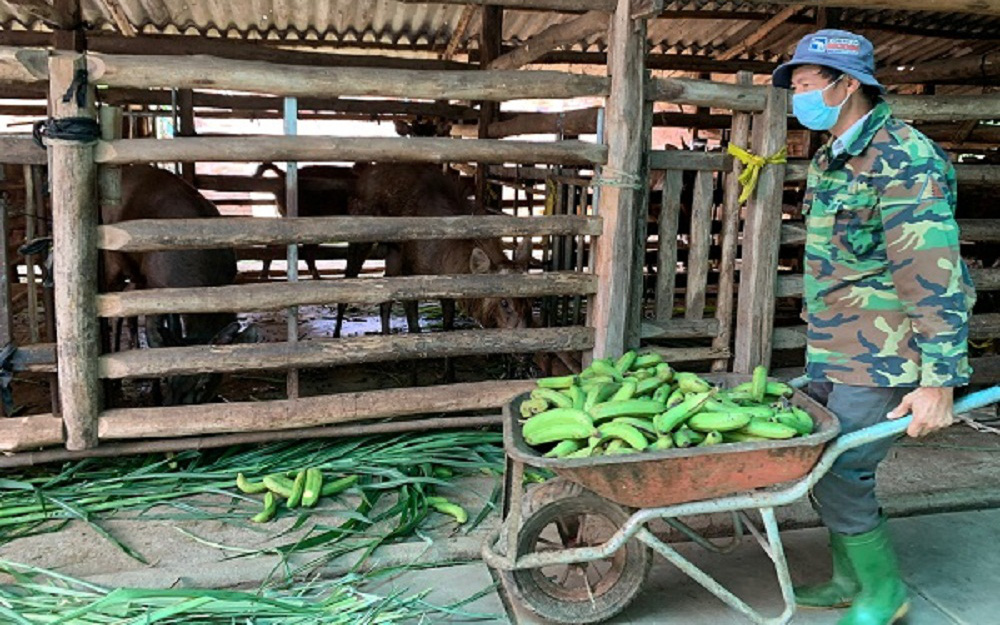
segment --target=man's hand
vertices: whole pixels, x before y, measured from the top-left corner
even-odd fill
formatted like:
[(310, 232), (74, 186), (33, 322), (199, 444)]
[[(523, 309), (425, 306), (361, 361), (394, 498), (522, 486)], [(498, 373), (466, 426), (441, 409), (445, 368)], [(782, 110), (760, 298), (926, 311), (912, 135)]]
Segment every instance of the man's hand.
[(954, 388), (950, 387), (920, 387), (904, 396), (900, 404), (887, 415), (887, 419), (899, 419), (912, 412), (913, 419), (907, 430), (907, 434), (912, 437), (920, 437), (949, 426), (954, 422), (953, 403)]

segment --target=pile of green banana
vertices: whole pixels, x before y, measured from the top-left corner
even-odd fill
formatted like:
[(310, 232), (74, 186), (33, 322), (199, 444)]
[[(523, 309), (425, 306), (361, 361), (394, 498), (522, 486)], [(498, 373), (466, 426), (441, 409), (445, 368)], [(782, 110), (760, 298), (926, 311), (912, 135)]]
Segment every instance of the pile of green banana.
[(788, 399), (795, 391), (785, 383), (768, 381), (766, 367), (757, 367), (750, 382), (728, 389), (717, 388), (694, 373), (674, 371), (657, 353), (640, 354), (630, 350), (617, 359), (597, 359), (580, 374), (539, 379), (530, 397), (521, 403), (522, 435), (525, 441), (547, 457), (580, 458), (739, 442), (785, 439), (811, 434), (814, 426), (812, 419), (804, 410), (791, 405)]
[(242, 493), (253, 494), (264, 493), (263, 510), (250, 519), (254, 522), (261, 523), (269, 521), (276, 515), (280, 498), (284, 498), (288, 508), (314, 507), (321, 497), (332, 497), (346, 490), (358, 482), (358, 475), (348, 475), (325, 483), (323, 473), (318, 468), (308, 468), (292, 473), (277, 473), (264, 476), (260, 482), (252, 482), (242, 473), (237, 474), (236, 485)]

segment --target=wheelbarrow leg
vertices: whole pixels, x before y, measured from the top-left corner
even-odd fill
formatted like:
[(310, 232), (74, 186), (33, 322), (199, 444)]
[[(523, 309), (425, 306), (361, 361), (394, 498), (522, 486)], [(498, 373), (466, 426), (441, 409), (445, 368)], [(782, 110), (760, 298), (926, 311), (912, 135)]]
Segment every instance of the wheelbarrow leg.
[(795, 606), (791, 580), (772, 507), (760, 509), (764, 523), (766, 535), (766, 542), (755, 527), (748, 525), (752, 532), (774, 564), (784, 602), (784, 608), (780, 615), (772, 617), (762, 615), (669, 545), (657, 538), (646, 528), (639, 529), (637, 537), (694, 580), (730, 607), (744, 615), (752, 622), (761, 625), (783, 625), (789, 622), (795, 611)]

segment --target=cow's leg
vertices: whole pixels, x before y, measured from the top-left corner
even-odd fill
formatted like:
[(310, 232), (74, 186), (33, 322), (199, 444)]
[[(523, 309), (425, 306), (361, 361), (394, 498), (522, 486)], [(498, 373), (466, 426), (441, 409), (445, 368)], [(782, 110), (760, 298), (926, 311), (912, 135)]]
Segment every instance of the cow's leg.
[(391, 315), (392, 301), (387, 302), (380, 303), (380, 313), (382, 332), (383, 335), (388, 335), (391, 333), (390, 320)]
[(316, 260), (319, 246), (310, 244), (300, 246), (301, 253), (314, 280), (321, 280), (321, 275), (317, 267)]
[(455, 299), (442, 299), (441, 302), (443, 327), (445, 331), (450, 331), (454, 329), (455, 310), (456, 304)]
[[(345, 278), (350, 279), (357, 278), (360, 274), (364, 264), (372, 248), (372, 244), (368, 243), (348, 243), (345, 273)], [(338, 303), (337, 308), (337, 314), (334, 333), (334, 338), (339, 338), (341, 334), (343, 319), (347, 305), (346, 303)]]
[(418, 333), (421, 331), (418, 311), (418, 301), (414, 300), (408, 300), (403, 302), (405, 312), (407, 320), (408, 331), (412, 333)]

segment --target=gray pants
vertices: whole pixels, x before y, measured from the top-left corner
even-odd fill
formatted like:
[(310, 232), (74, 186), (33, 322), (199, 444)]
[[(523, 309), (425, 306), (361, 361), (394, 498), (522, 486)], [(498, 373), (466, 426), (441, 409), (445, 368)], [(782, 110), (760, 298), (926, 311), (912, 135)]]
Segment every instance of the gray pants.
[[(811, 495), (811, 503), (828, 529), (838, 534), (855, 535), (870, 531), (878, 525), (881, 515), (880, 506), (875, 494), (877, 466), (886, 456), (895, 439), (887, 438), (852, 449), (839, 456), (828, 473), (814, 485)], [(885, 415), (897, 406), (911, 388), (885, 388), (856, 386), (826, 382), (810, 382), (806, 392), (828, 408), (839, 419), (842, 435), (885, 421)]]

